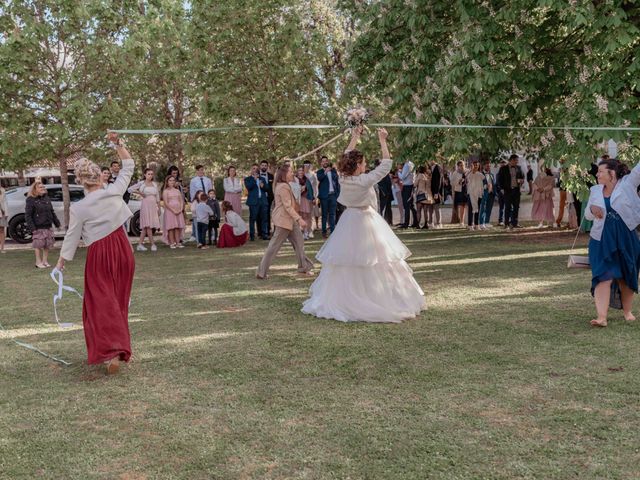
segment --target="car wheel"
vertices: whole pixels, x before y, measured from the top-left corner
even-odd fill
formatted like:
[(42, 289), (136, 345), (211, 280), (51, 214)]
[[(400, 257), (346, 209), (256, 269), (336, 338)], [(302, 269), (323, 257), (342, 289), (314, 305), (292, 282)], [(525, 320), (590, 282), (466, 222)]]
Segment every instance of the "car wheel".
[(16, 242), (21, 244), (25, 244), (31, 242), (32, 236), (31, 232), (26, 222), (25, 215), (23, 214), (19, 214), (12, 218), (10, 222), (9, 221), (8, 232), (9, 236)]
[(140, 212), (138, 211), (133, 214), (133, 215), (130, 220), (130, 234), (134, 236), (139, 236), (141, 232), (140, 227)]

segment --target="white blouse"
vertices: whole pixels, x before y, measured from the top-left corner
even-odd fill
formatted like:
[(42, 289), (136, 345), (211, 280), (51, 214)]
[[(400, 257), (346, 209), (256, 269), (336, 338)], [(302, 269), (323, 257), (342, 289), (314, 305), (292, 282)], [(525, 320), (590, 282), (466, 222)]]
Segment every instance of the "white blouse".
[(226, 214), (226, 224), (230, 225), (233, 229), (234, 235), (238, 236), (243, 234), (247, 232), (247, 226), (243, 219), (239, 215), (233, 211), (227, 211)]
[(241, 180), (237, 177), (225, 177), (223, 180), (223, 187), (225, 192), (232, 193), (242, 193), (242, 185)]
[(483, 184), (484, 176), (481, 172), (475, 172), (470, 171), (467, 175), (467, 191), (469, 196), (473, 201), (472, 203), (475, 207), (476, 200), (484, 195), (483, 194), (484, 188)]
[(144, 180), (137, 183), (128, 189), (128, 193), (138, 193), (145, 198), (151, 196), (155, 196), (158, 203), (160, 202), (160, 194), (159, 189), (156, 183), (154, 182), (150, 186), (146, 184)]
[[(610, 198), (611, 209), (615, 210), (624, 222), (629, 230), (634, 230), (640, 223), (640, 199), (638, 196), (637, 190), (640, 185), (640, 162), (632, 169), (630, 173), (619, 180), (614, 188)], [(601, 240), (603, 230), (606, 219), (606, 207), (604, 197), (604, 186), (600, 184), (591, 187), (590, 192), (590, 196), (586, 207), (584, 217), (588, 220), (593, 220), (593, 225), (590, 231), (590, 236), (595, 240)], [(591, 211), (591, 205), (600, 207), (605, 214), (603, 219), (596, 218)]]
[(450, 176), (450, 182), (453, 192), (462, 192), (462, 186), (461, 182), (465, 177), (465, 173), (462, 173), (457, 170), (455, 170)]
[(61, 249), (60, 256), (69, 262), (73, 259), (81, 238), (87, 246), (108, 236), (118, 228), (123, 228), (123, 224), (133, 215), (122, 197), (126, 191), (134, 170), (134, 160), (126, 159), (122, 161), (122, 167), (114, 182), (105, 187), (86, 194), (82, 200), (71, 204), (70, 211), (70, 222)]
[(392, 165), (392, 160), (388, 159), (383, 159), (378, 167), (368, 173), (354, 176), (340, 176), (340, 193), (338, 202), (347, 207), (368, 207), (377, 208), (378, 200), (374, 187), (382, 179), (390, 172)]
[(299, 204), (301, 199), (301, 190), (302, 188), (299, 182), (300, 181), (295, 180), (295, 181), (289, 183), (290, 186), (294, 197), (296, 202)]

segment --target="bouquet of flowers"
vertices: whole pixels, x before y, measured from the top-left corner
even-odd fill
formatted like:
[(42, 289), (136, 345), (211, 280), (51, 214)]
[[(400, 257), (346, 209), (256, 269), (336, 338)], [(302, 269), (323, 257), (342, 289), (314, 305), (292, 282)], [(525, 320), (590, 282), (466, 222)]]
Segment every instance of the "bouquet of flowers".
[(370, 114), (368, 110), (362, 107), (355, 108), (349, 109), (345, 115), (345, 122), (346, 126), (350, 128), (354, 128), (359, 126), (364, 125), (370, 116)]

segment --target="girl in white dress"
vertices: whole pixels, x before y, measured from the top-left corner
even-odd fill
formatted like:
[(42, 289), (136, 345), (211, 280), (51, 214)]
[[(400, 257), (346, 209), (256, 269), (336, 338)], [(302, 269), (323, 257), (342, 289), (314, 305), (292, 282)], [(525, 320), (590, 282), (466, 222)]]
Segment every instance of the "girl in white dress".
[(319, 251), (316, 257), (323, 265), (320, 274), (310, 288), (310, 298), (304, 302), (302, 312), (324, 318), (334, 319), (345, 322), (354, 321), (399, 323), (403, 320), (416, 317), (425, 307), (424, 293), (413, 277), (413, 273), (405, 260), (412, 254), (397, 237), (377, 210), (377, 200), (374, 186), (389, 173), (392, 163), (386, 142), (387, 132), (383, 129), (378, 130), (383, 159), (378, 167), (365, 175), (366, 162), (362, 153), (355, 148), (362, 131), (362, 126), (353, 130), (351, 142), (339, 164), (341, 190), (338, 202), (347, 207), (330, 238)]

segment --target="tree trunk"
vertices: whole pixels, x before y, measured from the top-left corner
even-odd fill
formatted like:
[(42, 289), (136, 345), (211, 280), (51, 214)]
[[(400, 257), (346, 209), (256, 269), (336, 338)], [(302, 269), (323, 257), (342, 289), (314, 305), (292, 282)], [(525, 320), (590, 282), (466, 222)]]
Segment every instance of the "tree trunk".
[(66, 156), (62, 152), (59, 156), (59, 163), (60, 175), (62, 187), (63, 198), (64, 212), (64, 218), (63, 222), (66, 229), (69, 225), (70, 211), (70, 202), (69, 181), (67, 167)]

